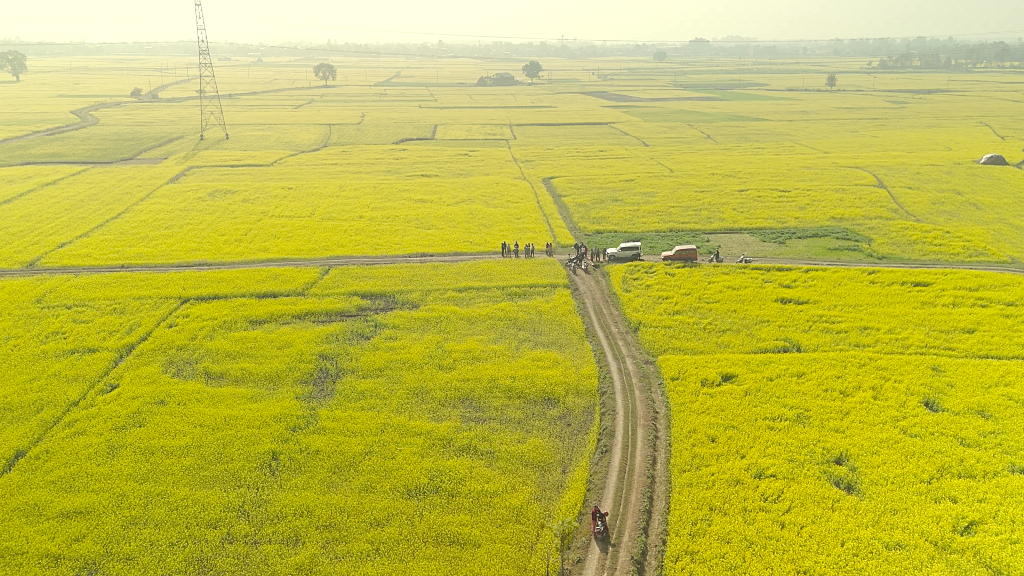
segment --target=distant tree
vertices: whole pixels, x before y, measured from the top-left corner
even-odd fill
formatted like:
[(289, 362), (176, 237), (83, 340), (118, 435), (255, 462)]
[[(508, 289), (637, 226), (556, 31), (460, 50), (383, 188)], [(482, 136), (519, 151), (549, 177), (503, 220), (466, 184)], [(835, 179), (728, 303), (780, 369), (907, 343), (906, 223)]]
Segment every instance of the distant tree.
[(136, 87), (130, 92), (130, 97), (135, 98), (141, 98), (142, 94), (142, 89), (138, 87)]
[(667, 53), (664, 51), (656, 51), (653, 56), (654, 60), (657, 62), (662, 62), (666, 60), (667, 58)]
[(9, 72), (16, 80), (20, 82), (20, 76), (27, 71), (27, 57), (23, 54), (14, 50), (8, 50), (10, 51), (0, 52), (0, 70)]
[(830, 90), (835, 88), (837, 84), (837, 75), (834, 73), (830, 73), (827, 77), (826, 81), (826, 85)]
[(315, 77), (323, 81), (324, 81), (326, 87), (328, 80), (336, 80), (337, 74), (336, 67), (329, 63), (323, 62), (325, 63), (319, 63), (314, 69), (314, 73)]
[(524, 65), (522, 68), (524, 75), (531, 79), (535, 79), (539, 78), (540, 74), (543, 70), (542, 65), (538, 61), (534, 60)]

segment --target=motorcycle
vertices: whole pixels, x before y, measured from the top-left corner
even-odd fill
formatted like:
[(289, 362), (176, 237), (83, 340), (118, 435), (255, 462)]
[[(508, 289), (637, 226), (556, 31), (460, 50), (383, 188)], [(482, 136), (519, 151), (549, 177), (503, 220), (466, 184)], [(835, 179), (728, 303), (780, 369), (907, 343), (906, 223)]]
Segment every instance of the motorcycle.
[(724, 262), (724, 260), (720, 255), (716, 254), (712, 254), (708, 259), (707, 262), (710, 263), (720, 263)]
[(608, 538), (609, 533), (607, 521), (608, 512), (602, 512), (597, 518), (596, 522), (592, 525), (592, 531), (595, 538), (599, 540), (606, 539)]
[(590, 262), (581, 256), (571, 257), (567, 260), (565, 265), (574, 275), (578, 269), (582, 269), (585, 273), (589, 274)]
[(737, 261), (737, 263), (748, 264), (752, 263), (753, 259), (744, 255), (743, 253)]

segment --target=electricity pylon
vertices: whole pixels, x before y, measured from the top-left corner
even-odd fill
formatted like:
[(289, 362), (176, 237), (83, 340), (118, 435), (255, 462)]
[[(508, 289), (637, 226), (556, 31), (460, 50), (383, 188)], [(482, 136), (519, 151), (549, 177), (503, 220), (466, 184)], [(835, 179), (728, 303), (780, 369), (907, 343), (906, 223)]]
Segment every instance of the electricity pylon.
[(216, 123), (224, 131), (225, 139), (229, 139), (220, 99), (207, 37), (202, 7), (201, 0), (195, 0), (195, 8), (199, 57), (199, 75), (200, 85), (199, 94), (201, 113), (201, 127), (200, 140), (204, 140), (206, 130), (211, 123)]

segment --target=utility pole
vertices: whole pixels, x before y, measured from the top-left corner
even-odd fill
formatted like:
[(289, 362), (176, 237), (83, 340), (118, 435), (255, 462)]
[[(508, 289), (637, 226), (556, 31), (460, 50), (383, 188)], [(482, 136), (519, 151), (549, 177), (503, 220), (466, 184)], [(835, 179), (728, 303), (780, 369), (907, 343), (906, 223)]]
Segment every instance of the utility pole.
[(212, 62), (202, 8), (200, 0), (195, 0), (195, 9), (197, 29), (197, 39), (199, 55), (199, 62), (201, 127), (200, 140), (205, 139), (205, 133), (211, 121), (217, 124), (224, 133), (225, 139), (229, 139)]

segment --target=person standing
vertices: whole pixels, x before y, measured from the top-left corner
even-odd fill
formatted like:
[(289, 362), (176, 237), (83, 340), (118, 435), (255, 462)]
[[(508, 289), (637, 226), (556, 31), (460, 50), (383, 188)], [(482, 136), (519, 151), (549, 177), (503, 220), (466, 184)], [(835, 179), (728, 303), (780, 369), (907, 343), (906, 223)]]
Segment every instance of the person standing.
[(506, 242), (502, 241), (501, 246), (501, 253), (502, 259), (506, 257), (507, 246)]
[(513, 251), (514, 257), (518, 259), (519, 257), (519, 251), (520, 247), (518, 241), (516, 241), (513, 246)]

